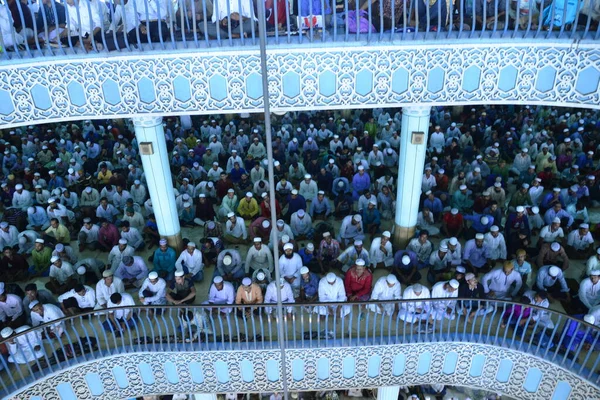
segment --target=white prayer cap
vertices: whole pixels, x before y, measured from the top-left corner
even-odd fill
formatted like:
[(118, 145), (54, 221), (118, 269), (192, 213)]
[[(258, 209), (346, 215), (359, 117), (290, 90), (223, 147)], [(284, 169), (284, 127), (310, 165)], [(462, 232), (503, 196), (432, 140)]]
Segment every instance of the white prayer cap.
[(561, 192), (561, 189), (559, 188), (553, 188), (553, 192), (557, 192), (557, 193)]
[(557, 277), (561, 271), (559, 267), (555, 266), (551, 266), (548, 271), (551, 277)]
[(53, 198), (49, 198), (48, 200), (48, 204), (50, 204), (55, 203), (55, 199)]
[(314, 244), (312, 243), (308, 243), (306, 246), (306, 248), (310, 251), (314, 251)]
[(253, 197), (253, 196), (252, 192), (246, 192), (246, 197), (251, 197), (249, 198)]
[(523, 148), (521, 151), (525, 153), (528, 153), (528, 149), (527, 148)]
[(329, 232), (324, 232), (323, 235), (324, 238), (331, 236), (331, 233)]
[(464, 185), (460, 185), (459, 187), (459, 190), (467, 190), (467, 186), (463, 184)]
[(384, 237), (390, 238), (391, 237), (391, 233), (388, 231), (384, 231), (382, 234), (383, 238)]
[(309, 273), (309, 268), (305, 266), (304, 266), (300, 269), (300, 273), (302, 274), (306, 274)]
[(475, 274), (471, 273), (467, 273), (465, 276), (465, 280), (468, 281), (474, 278), (475, 278)]
[(535, 206), (531, 208), (531, 210), (533, 213), (534, 214), (539, 214), (539, 207)]
[(556, 242), (553, 242), (551, 245), (551, 250), (556, 252), (560, 250), (560, 244)]
[(260, 237), (255, 237), (253, 240), (254, 243), (261, 243), (262, 241)]
[(227, 215), (228, 218), (234, 217), (235, 215), (235, 213), (233, 212), (229, 212)]
[(191, 206), (191, 203), (187, 202), (184, 202), (183, 205), (184, 208), (187, 208)]
[(213, 283), (218, 284), (218, 283), (222, 283), (223, 282), (223, 278), (220, 276), (215, 276), (213, 280)]
[(3, 331), (0, 331), (0, 336), (4, 339), (5, 339), (11, 336), (14, 332), (12, 328), (8, 327), (5, 328), (1, 330)]
[(113, 272), (110, 270), (105, 270), (104, 272), (103, 270), (102, 277), (104, 278), (111, 277), (113, 276)]
[(561, 219), (559, 217), (555, 217), (552, 222), (555, 223), (559, 223), (559, 224), (561, 223)]
[(387, 283), (394, 285), (398, 282), (398, 280), (396, 276), (392, 274), (388, 274), (386, 278)]
[(30, 302), (29, 306), (28, 306), (31, 311), (38, 303), (39, 305), (39, 301), (38, 300), (34, 300)]
[(501, 186), (503, 185), (499, 182), (495, 182), (497, 183), (494, 183), (494, 187), (499, 188), (503, 187)]
[(456, 215), (460, 212), (459, 211), (457, 208), (452, 208), (451, 210), (451, 214)]
[(19, 190), (23, 189), (23, 185), (21, 184), (17, 184), (16, 186), (15, 184), (15, 189), (18, 190)]
[(78, 275), (85, 275), (86, 271), (86, 268), (84, 266), (80, 266), (79, 268), (78, 266), (76, 273), (77, 271)]
[(584, 317), (584, 322), (594, 325), (595, 323), (595, 319), (594, 315), (588, 314), (587, 313)]
[(364, 166), (363, 165), (359, 165), (361, 166), (358, 166), (358, 169), (359, 171), (364, 170)]
[(489, 218), (486, 216), (482, 216), (480, 219), (481, 224), (486, 225), (489, 223)]
[(43, 244), (45, 243), (44, 239), (36, 239), (35, 242), (38, 243)]
[(327, 274), (326, 277), (327, 282), (332, 283), (336, 281), (336, 275), (333, 273), (331, 272)]
[(522, 186), (523, 188), (528, 189), (530, 188), (530, 185), (526, 183), (523, 183)]
[(359, 239), (358, 239), (354, 241), (354, 245), (357, 246), (361, 246), (363, 245), (363, 241)]
[(477, 167), (473, 170), (476, 172), (481, 172), (481, 171), (480, 167)]
[(92, 188), (90, 187), (86, 187), (85, 191), (88, 193), (91, 193), (92, 192)]
[(359, 259), (356, 260), (355, 264), (358, 266), (365, 266), (365, 262), (364, 260), (359, 258)]
[(442, 243), (439, 247), (439, 250), (445, 253), (446, 251), (447, 253), (448, 249), (447, 245), (443, 244)]
[(457, 289), (459, 288), (459, 283), (456, 279), (452, 279), (448, 282), (449, 284), (452, 288)]
[(475, 239), (479, 240), (483, 240), (484, 238), (484, 234), (482, 233), (478, 233), (475, 235)]
[(426, 191), (425, 195), (427, 195), (427, 196), (433, 193), (431, 192), (433, 191), (429, 190), (427, 191)]
[(293, 189), (291, 192), (291, 194), (296, 195), (298, 194), (298, 190), (297, 189)]
[(600, 270), (592, 270), (594, 271), (590, 271), (590, 276), (600, 276)]
[(458, 241), (456, 237), (451, 237), (448, 242), (450, 245), (454, 246), (458, 244)]
[(402, 264), (405, 265), (409, 265), (411, 260), (410, 261), (410, 257), (408, 255), (404, 255), (401, 260)]
[(244, 279), (243, 277), (242, 284), (244, 286), (250, 286), (252, 283), (251, 279), (249, 277), (245, 277)]
[(297, 215), (302, 218), (303, 217), (305, 216), (305, 211), (302, 209), (301, 209), (297, 211)]
[(456, 272), (462, 274), (464, 274), (466, 271), (465, 267), (461, 266), (457, 266), (456, 268)]
[(158, 279), (158, 277), (159, 277), (157, 272), (153, 271), (149, 273), (148, 276), (149, 279), (152, 280)]
[(362, 220), (362, 218), (360, 214), (356, 214), (353, 216), (353, 220), (357, 222), (361, 222)]
[(223, 264), (227, 266), (231, 265), (232, 263), (232, 257), (229, 255), (225, 255), (223, 258)]
[(293, 250), (293, 244), (289, 243), (286, 243), (283, 248), (285, 252), (285, 250)]
[(195, 248), (196, 246), (195, 242), (188, 242), (187, 247), (191, 247)]
[(422, 292), (423, 288), (423, 286), (419, 283), (415, 283), (413, 286), (412, 284), (413, 292), (418, 293)]
[(375, 205), (376, 207), (377, 203), (375, 199), (370, 199), (368, 203), (370, 205)]
[(326, 193), (324, 191), (320, 190), (319, 192), (318, 190), (318, 195), (323, 195)]
[(265, 274), (263, 272), (259, 272), (256, 277), (257, 279), (261, 281), (265, 279)]
[(50, 261), (52, 262), (50, 263), (54, 263), (59, 260), (60, 260), (60, 257), (56, 256), (52, 256), (54, 257), (51, 257)]
[(182, 270), (176, 270), (174, 274), (175, 277), (183, 277), (184, 275), (184, 271)]
[(127, 239), (122, 239), (124, 238), (120, 239), (119, 240), (119, 244), (126, 244), (128, 243)]
[(452, 128), (456, 127), (456, 123), (454, 122), (452, 122), (451, 125), (451, 127), (454, 127)]
[(579, 225), (579, 228), (582, 229), (589, 229), (589, 224), (583, 223)]
[(493, 225), (492, 227), (491, 225), (490, 231), (493, 232), (497, 232), (499, 231), (499, 227), (495, 225)]
[(304, 179), (311, 179), (311, 175), (309, 174), (305, 174)]
[(270, 221), (266, 219), (262, 221), (262, 227), (266, 229), (267, 228), (270, 226)]
[(280, 220), (277, 220), (276, 224), (281, 227), (285, 225), (285, 223), (282, 219), (278, 219)]

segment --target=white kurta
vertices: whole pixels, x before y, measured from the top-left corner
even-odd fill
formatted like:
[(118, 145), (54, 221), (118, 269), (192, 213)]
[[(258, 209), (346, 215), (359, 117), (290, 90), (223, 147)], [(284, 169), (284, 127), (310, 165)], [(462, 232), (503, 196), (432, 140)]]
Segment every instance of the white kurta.
[[(230, 304), (234, 304), (235, 294), (234, 289), (232, 284), (228, 282), (224, 281), (223, 284), (223, 288), (220, 290), (218, 290), (213, 282), (210, 288), (208, 297), (208, 301), (207, 301), (202, 304), (213, 304), (217, 305)], [(219, 308), (220, 312), (226, 313), (230, 313), (233, 309), (229, 307), (224, 308)]]
[[(319, 302), (347, 302), (347, 297), (343, 281), (340, 277), (336, 277), (335, 283), (331, 284), (328, 282), (326, 276), (319, 281), (318, 294)], [(326, 306), (316, 306), (314, 310), (317, 313), (321, 315), (328, 315), (332, 310)], [(345, 316), (351, 312), (351, 306), (346, 305), (341, 308), (342, 316)], [(337, 306), (334, 306), (336, 310), (337, 312)]]
[(107, 286), (103, 278), (97, 283), (96, 288), (96, 298), (98, 306), (103, 307), (107, 305), (110, 300), (110, 296), (115, 293), (125, 293), (124, 285), (121, 279), (113, 276), (113, 281), (111, 285)]
[(95, 292), (92, 288), (88, 286), (84, 286), (85, 290), (84, 296), (79, 295), (75, 290), (76, 289), (72, 289), (57, 298), (60, 303), (70, 298), (75, 298), (80, 308), (94, 308), (96, 304), (96, 299)]
[(177, 270), (183, 271), (183, 265), (185, 265), (189, 272), (193, 276), (203, 269), (203, 260), (201, 251), (195, 248), (191, 255), (187, 249), (182, 252), (177, 260), (175, 265)]
[[(502, 268), (497, 268), (485, 274), (481, 282), (484, 288), (485, 293), (492, 291), (495, 293), (494, 298), (499, 299), (509, 299), (517, 294), (521, 288), (522, 284), (521, 274), (514, 270), (507, 276), (504, 272)], [(514, 283), (514, 289), (511, 289)]]
[[(107, 307), (108, 309), (112, 308), (121, 307), (127, 307), (134, 306), (135, 303), (131, 295), (127, 293), (121, 293), (121, 302), (117, 305), (108, 300)], [(110, 312), (114, 314), (115, 319), (119, 320), (121, 319), (128, 318), (132, 310), (130, 309), (120, 309), (116, 310)]]
[(505, 239), (502, 233), (499, 233), (497, 237), (495, 237), (489, 232), (485, 234), (484, 243), (484, 247), (486, 248), (489, 259), (494, 260), (500, 259), (505, 260), (507, 257), (507, 251)]
[[(264, 303), (277, 303), (277, 282), (272, 282), (267, 285), (264, 299)], [(282, 303), (295, 303), (294, 295), (292, 288), (289, 283), (285, 282), (281, 288)], [(270, 307), (265, 307), (265, 312), (269, 314), (274, 310)], [(293, 307), (286, 307), (286, 313), (293, 313)]]
[(127, 245), (122, 252), (117, 244), (111, 250), (108, 256), (108, 261), (111, 265), (111, 271), (115, 272), (125, 256), (134, 256), (135, 250), (131, 245)]
[(8, 232), (3, 229), (0, 229), (0, 243), (2, 244), (2, 248), (6, 246), (13, 247), (18, 245), (18, 238), (19, 232), (17, 228), (13, 225), (9, 225)]
[(600, 305), (600, 280), (594, 285), (590, 279), (591, 278), (586, 278), (581, 282), (579, 290), (579, 297), (583, 304), (590, 308), (595, 306)]
[(405, 302), (401, 303), (401, 308), (399, 312), (399, 318), (409, 323), (428, 318), (431, 304), (430, 302), (425, 302), (422, 300), (427, 300), (431, 298), (431, 294), (429, 289), (423, 286), (421, 293), (417, 296), (412, 286), (408, 286), (403, 293), (403, 300), (412, 300), (409, 302)]
[[(31, 312), (31, 316), (32, 324), (35, 327), (42, 324), (58, 320), (65, 317), (64, 313), (62, 311), (59, 307), (52, 304), (43, 304), (43, 316), (35, 312)], [(50, 325), (50, 331), (58, 337), (60, 337), (65, 329), (64, 322), (57, 322), (57, 323)]]
[(226, 227), (225, 234), (227, 234), (237, 238), (247, 239), (247, 230), (244, 221), (242, 217), (236, 217), (236, 223), (234, 227), (232, 222), (228, 219), (226, 223)]
[[(370, 300), (399, 300), (402, 298), (401, 293), (401, 285), (399, 282), (395, 283), (393, 287), (389, 287), (386, 275), (377, 280), (373, 288), (371, 295)], [(395, 309), (395, 304), (381, 304), (383, 305), (370, 304), (368, 307), (372, 312), (381, 313), (383, 312), (388, 315), (392, 315)]]
[(55, 279), (62, 285), (73, 276), (75, 272), (71, 264), (67, 262), (63, 261), (60, 268), (54, 265), (54, 264), (50, 267), (49, 276)]
[[(456, 317), (454, 311), (456, 304), (456, 300), (441, 300), (432, 303), (432, 317), (438, 320), (445, 318), (452, 320)], [(444, 286), (448, 281), (443, 281), (435, 284), (431, 291), (431, 299), (450, 299), (458, 297), (458, 290), (455, 290), (452, 292), (447, 291)], [(448, 315), (447, 310), (449, 307), (453, 311)]]
[[(162, 305), (166, 304), (166, 288), (167, 286), (165, 280), (159, 277), (158, 280), (154, 285), (148, 277), (143, 283), (139, 291), (139, 297), (144, 299), (142, 303), (145, 305)], [(146, 297), (142, 294), (146, 290), (153, 292), (155, 296)]]
[(392, 247), (391, 241), (388, 241), (384, 247), (387, 253), (388, 254), (384, 253), (381, 249), (381, 238), (379, 237), (373, 239), (370, 249), (369, 254), (369, 260), (374, 267), (376, 267), (378, 263), (383, 263), (387, 267), (393, 266), (394, 261), (394, 255)]
[[(45, 354), (40, 331), (32, 331), (15, 338), (15, 343), (8, 343), (8, 350), (10, 355), (8, 361), (12, 363), (25, 364), (32, 362), (44, 356)], [(21, 333), (31, 328), (28, 326), (21, 326), (15, 330), (15, 333)]]

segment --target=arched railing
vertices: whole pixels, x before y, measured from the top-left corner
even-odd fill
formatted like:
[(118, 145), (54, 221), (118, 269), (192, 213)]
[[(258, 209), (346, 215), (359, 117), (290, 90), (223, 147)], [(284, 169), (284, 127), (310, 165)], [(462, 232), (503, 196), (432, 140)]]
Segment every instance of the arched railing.
[[(289, 350), (445, 342), (463, 342), (497, 346), (542, 358), (568, 370), (596, 386), (600, 383), (598, 350), (600, 346), (600, 329), (570, 316), (540, 307), (503, 301), (491, 301), (450, 299), (421, 301), (422, 314), (406, 314), (402, 311), (416, 305), (410, 301), (404, 300), (390, 302), (284, 304), (284, 321), (276, 320), (275, 305), (257, 305), (252, 307), (232, 305), (133, 307), (98, 310), (54, 321), (14, 335), (0, 343), (9, 349), (9, 361), (1, 358), (0, 384), (3, 397), (27, 385), (76, 365), (101, 358), (139, 352), (178, 352), (277, 350), (282, 340)], [(131, 319), (119, 326), (107, 322), (109, 312), (128, 312)], [(278, 337), (277, 323), (285, 324), (284, 337)], [(446, 310), (453, 320), (445, 317)]]

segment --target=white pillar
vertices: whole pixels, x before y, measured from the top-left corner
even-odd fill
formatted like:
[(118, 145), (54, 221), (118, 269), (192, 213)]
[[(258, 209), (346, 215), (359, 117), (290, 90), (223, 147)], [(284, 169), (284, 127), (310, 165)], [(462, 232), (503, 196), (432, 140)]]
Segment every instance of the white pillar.
[[(140, 151), (140, 155), (151, 201), (160, 235), (166, 238), (172, 248), (180, 250), (182, 245), (180, 228), (169, 161), (169, 155), (167, 150), (164, 130), (161, 117), (144, 116), (133, 118), (136, 137)], [(150, 154), (142, 154), (142, 148), (147, 149)]]
[(399, 395), (400, 390), (400, 386), (394, 386), (390, 387), (379, 387), (377, 390), (377, 400), (397, 400)]
[[(394, 243), (397, 248), (405, 248), (408, 243), (415, 233), (420, 199), (422, 178), (426, 153), (431, 106), (411, 106), (402, 108), (401, 142), (400, 147), (395, 220)], [(416, 132), (424, 133), (421, 137)]]
[(202, 393), (198, 394), (194, 394), (193, 396), (194, 400), (217, 400), (217, 396), (216, 394), (208, 393)]

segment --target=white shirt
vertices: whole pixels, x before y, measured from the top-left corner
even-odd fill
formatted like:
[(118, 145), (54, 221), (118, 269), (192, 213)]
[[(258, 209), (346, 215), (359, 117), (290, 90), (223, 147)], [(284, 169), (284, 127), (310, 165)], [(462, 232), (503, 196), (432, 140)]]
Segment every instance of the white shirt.
[[(447, 291), (444, 287), (449, 281), (443, 281), (435, 284), (431, 291), (431, 298), (434, 299), (455, 298), (458, 297), (458, 290), (455, 290), (452, 292)], [(446, 308), (450, 308), (455, 309), (456, 301), (451, 300), (447, 301), (438, 301), (433, 303), (433, 306), (435, 309), (445, 311)]]
[(184, 263), (189, 272), (193, 276), (203, 269), (203, 260), (201, 251), (195, 248), (191, 255), (186, 248), (180, 255), (177, 260), (175, 265), (177, 270), (182, 271)]
[[(277, 303), (277, 282), (272, 282), (268, 284), (266, 291), (264, 299), (264, 303)], [(295, 301), (292, 289), (289, 283), (285, 282), (281, 288), (281, 293), (282, 303), (295, 303)]]
[(11, 247), (16, 246), (18, 243), (18, 237), (19, 233), (18, 229), (14, 226), (9, 224), (8, 231), (7, 233), (4, 229), (0, 229), (0, 242), (2, 245), (2, 247), (8, 246)]
[(420, 309), (424, 312), (430, 311), (429, 310), (431, 303), (427, 302), (419, 301), (422, 300), (427, 300), (431, 298), (431, 292), (427, 287), (423, 286), (420, 294), (418, 296), (415, 292), (413, 286), (408, 286), (405, 290), (402, 297), (405, 300), (413, 300), (409, 302), (404, 302), (401, 304), (401, 308), (406, 310), (409, 312), (414, 312), (418, 309)]
[(590, 245), (594, 246), (594, 240), (589, 230), (584, 236), (580, 236), (578, 228), (568, 234), (567, 244), (572, 247), (576, 250), (586, 250)]
[[(117, 31), (122, 24), (122, 29), (124, 32), (128, 32), (135, 28), (139, 25), (139, 21), (138, 16), (135, 12), (134, 5), (134, 1), (129, 1), (124, 5), (122, 4), (116, 5), (115, 10), (113, 15), (113, 19), (111, 24), (109, 30), (113, 31)], [(145, 8), (141, 10), (138, 9), (139, 12), (145, 12)]]
[[(33, 327), (46, 323), (61, 319), (65, 317), (65, 316), (61, 309), (55, 305), (51, 304), (43, 304), (43, 316), (42, 316), (36, 312), (31, 312), (31, 319)], [(59, 336), (61, 335), (64, 328), (64, 322), (59, 322), (54, 324), (50, 328), (52, 332)]]
[(564, 233), (562, 228), (560, 226), (557, 230), (553, 231), (552, 232), (551, 225), (546, 225), (541, 229), (540, 234), (540, 238), (544, 240), (544, 242), (548, 243), (552, 243), (556, 241), (561, 241), (556, 239), (558, 238), (564, 238)]
[(60, 268), (52, 264), (50, 268), (49, 275), (52, 278), (56, 279), (61, 285), (65, 283), (71, 277), (75, 274), (75, 272), (71, 264), (62, 260), (62, 264)]
[[(495, 269), (485, 274), (481, 282), (484, 288), (485, 293), (488, 293), (494, 290), (496, 298), (503, 298), (509, 296), (515, 296), (519, 291), (521, 289), (522, 283), (521, 275), (513, 269), (507, 277), (502, 268)], [(515, 287), (510, 294), (509, 292), (510, 288), (514, 282)]]
[[(8, 350), (10, 354), (8, 361), (19, 364), (25, 364), (30, 363), (44, 356), (45, 354), (40, 331), (32, 331), (15, 338), (15, 343), (7, 343)], [(29, 326), (24, 325), (16, 329), (14, 333), (21, 333), (29, 329)]]
[[(131, 295), (123, 292), (121, 295), (121, 301), (118, 305), (113, 303), (109, 299), (107, 303), (107, 308), (126, 307), (135, 306), (135, 303)], [(125, 319), (129, 317), (129, 314), (133, 311), (130, 309), (120, 309), (116, 310), (110, 312), (114, 314), (115, 319), (119, 320), (121, 319)]]
[(18, 191), (14, 191), (12, 202), (13, 207), (18, 208), (28, 208), (28, 207), (33, 205), (33, 200), (30, 192), (26, 190), (22, 190), (20, 194)]
[(487, 253), (489, 258), (493, 260), (503, 259), (507, 259), (507, 250), (506, 246), (505, 239), (502, 233), (499, 233), (497, 237), (495, 237), (489, 232), (485, 234), (484, 243), (484, 247), (486, 247)]
[(288, 259), (285, 254), (281, 255), (279, 261), (279, 267), (281, 276), (287, 278), (294, 276), (298, 279), (300, 278), (300, 270), (303, 266), (302, 259), (297, 253), (293, 253), (292, 258)]
[(74, 288), (58, 297), (58, 301), (61, 303), (65, 300), (71, 298), (75, 298), (80, 308), (91, 308), (95, 307), (96, 303), (96, 299), (95, 292), (92, 288), (88, 286), (84, 286), (85, 290), (84, 296), (80, 296)]
[(386, 255), (381, 249), (381, 237), (373, 238), (371, 245), (369, 253), (369, 260), (374, 267), (379, 263), (383, 263), (387, 267), (393, 265), (394, 260), (394, 256), (391, 241), (388, 241), (384, 247), (387, 253)]
[(8, 322), (14, 320), (23, 314), (23, 309), (22, 300), (17, 296), (13, 294), (7, 294), (5, 302), (0, 302), (0, 320)]
[(253, 270), (266, 269), (270, 272), (273, 272), (274, 264), (273, 257), (269, 248), (262, 243), (260, 251), (253, 246), (250, 247), (248, 251), (245, 266), (245, 272), (248, 273), (251, 266)]
[(85, 224), (80, 230), (80, 232), (82, 232), (86, 234), (86, 243), (91, 243), (96, 242), (98, 241), (99, 231), (99, 227), (96, 225), (92, 225), (90, 229), (86, 228)]
[(343, 281), (341, 278), (336, 276), (336, 281), (332, 284), (328, 282), (326, 277), (321, 278), (319, 283), (318, 292), (319, 302), (343, 302), (347, 301), (347, 297)]
[[(220, 305), (225, 304), (234, 304), (235, 294), (234, 289), (232, 284), (224, 280), (223, 284), (223, 288), (220, 290), (217, 289), (214, 283), (211, 286), (209, 290), (208, 303)], [(226, 313), (231, 312), (232, 308), (221, 308), (220, 311)]]
[[(2, 36), (3, 42), (6, 47), (10, 47), (16, 44), (24, 43), (24, 38), (18, 33), (14, 32), (12, 15), (9, 11), (7, 7), (3, 4), (0, 8), (0, 36)], [(15, 40), (13, 42), (13, 31), (15, 36)]]
[(128, 256), (134, 256), (135, 249), (128, 244), (123, 251), (120, 250), (119, 245), (115, 245), (111, 250), (108, 256), (108, 261), (111, 265), (111, 271), (115, 272), (122, 261), (123, 257)]
[(595, 306), (600, 305), (600, 280), (594, 285), (590, 278), (585, 278), (580, 284), (579, 293), (579, 297), (583, 304), (590, 308)]
[[(391, 287), (389, 287), (386, 275), (377, 280), (373, 288), (370, 299), (373, 300), (399, 300), (402, 298), (401, 293), (401, 285), (398, 281)], [(395, 304), (380, 304), (386, 314), (390, 315), (394, 312)], [(372, 305), (369, 307), (372, 311), (379, 312), (379, 307), (376, 305)]]
[[(84, 36), (89, 33), (91, 36), (95, 28), (101, 28), (101, 16), (96, 4), (90, 4), (90, 2), (86, 0), (79, 0), (79, 4), (71, 5), (66, 4), (68, 19), (67, 23), (72, 35), (75, 33), (79, 33)], [(102, 3), (101, 6), (105, 6)]]
[[(217, 0), (214, 4), (214, 11), (212, 17), (212, 22), (214, 23), (221, 20), (229, 15), (233, 13), (239, 13), (242, 17), (252, 18), (256, 20), (256, 18), (252, 9), (252, 3), (247, 0)], [(241, 4), (241, 11), (240, 8), (240, 2)]]
[(122, 238), (127, 240), (129, 245), (134, 248), (138, 248), (143, 242), (143, 239), (138, 229), (132, 226), (130, 226), (128, 231), (127, 232), (121, 231), (120, 235), (121, 237)]
[(588, 276), (591, 275), (591, 272), (596, 270), (600, 270), (600, 260), (598, 254), (591, 256), (586, 263), (587, 271), (586, 271)]
[[(143, 305), (162, 305), (166, 304), (166, 283), (164, 279), (158, 277), (158, 281), (153, 285), (149, 278), (146, 278), (139, 290), (139, 299), (143, 298)], [(146, 290), (153, 292), (155, 296), (147, 297), (142, 294)]]
[(228, 219), (226, 223), (226, 228), (225, 233), (235, 237), (240, 238), (247, 239), (247, 231), (243, 217), (236, 217), (236, 223), (234, 227), (230, 219)]
[[(169, 15), (167, 8), (168, 1), (160, 0), (135, 0), (136, 4), (135, 4), (138, 14), (139, 20), (143, 22), (147, 21), (160, 20), (166, 20)], [(147, 13), (146, 12), (146, 3), (148, 8)]]
[(118, 293), (125, 293), (124, 285), (121, 279), (117, 277), (113, 276), (113, 281), (111, 285), (107, 286), (104, 279), (102, 279), (97, 283), (96, 288), (96, 298), (98, 306), (105, 306), (109, 302), (111, 294)]
[(312, 220), (311, 216), (307, 213), (301, 218), (298, 216), (297, 211), (291, 215), (290, 227), (294, 235), (295, 236), (308, 234), (312, 228)]

